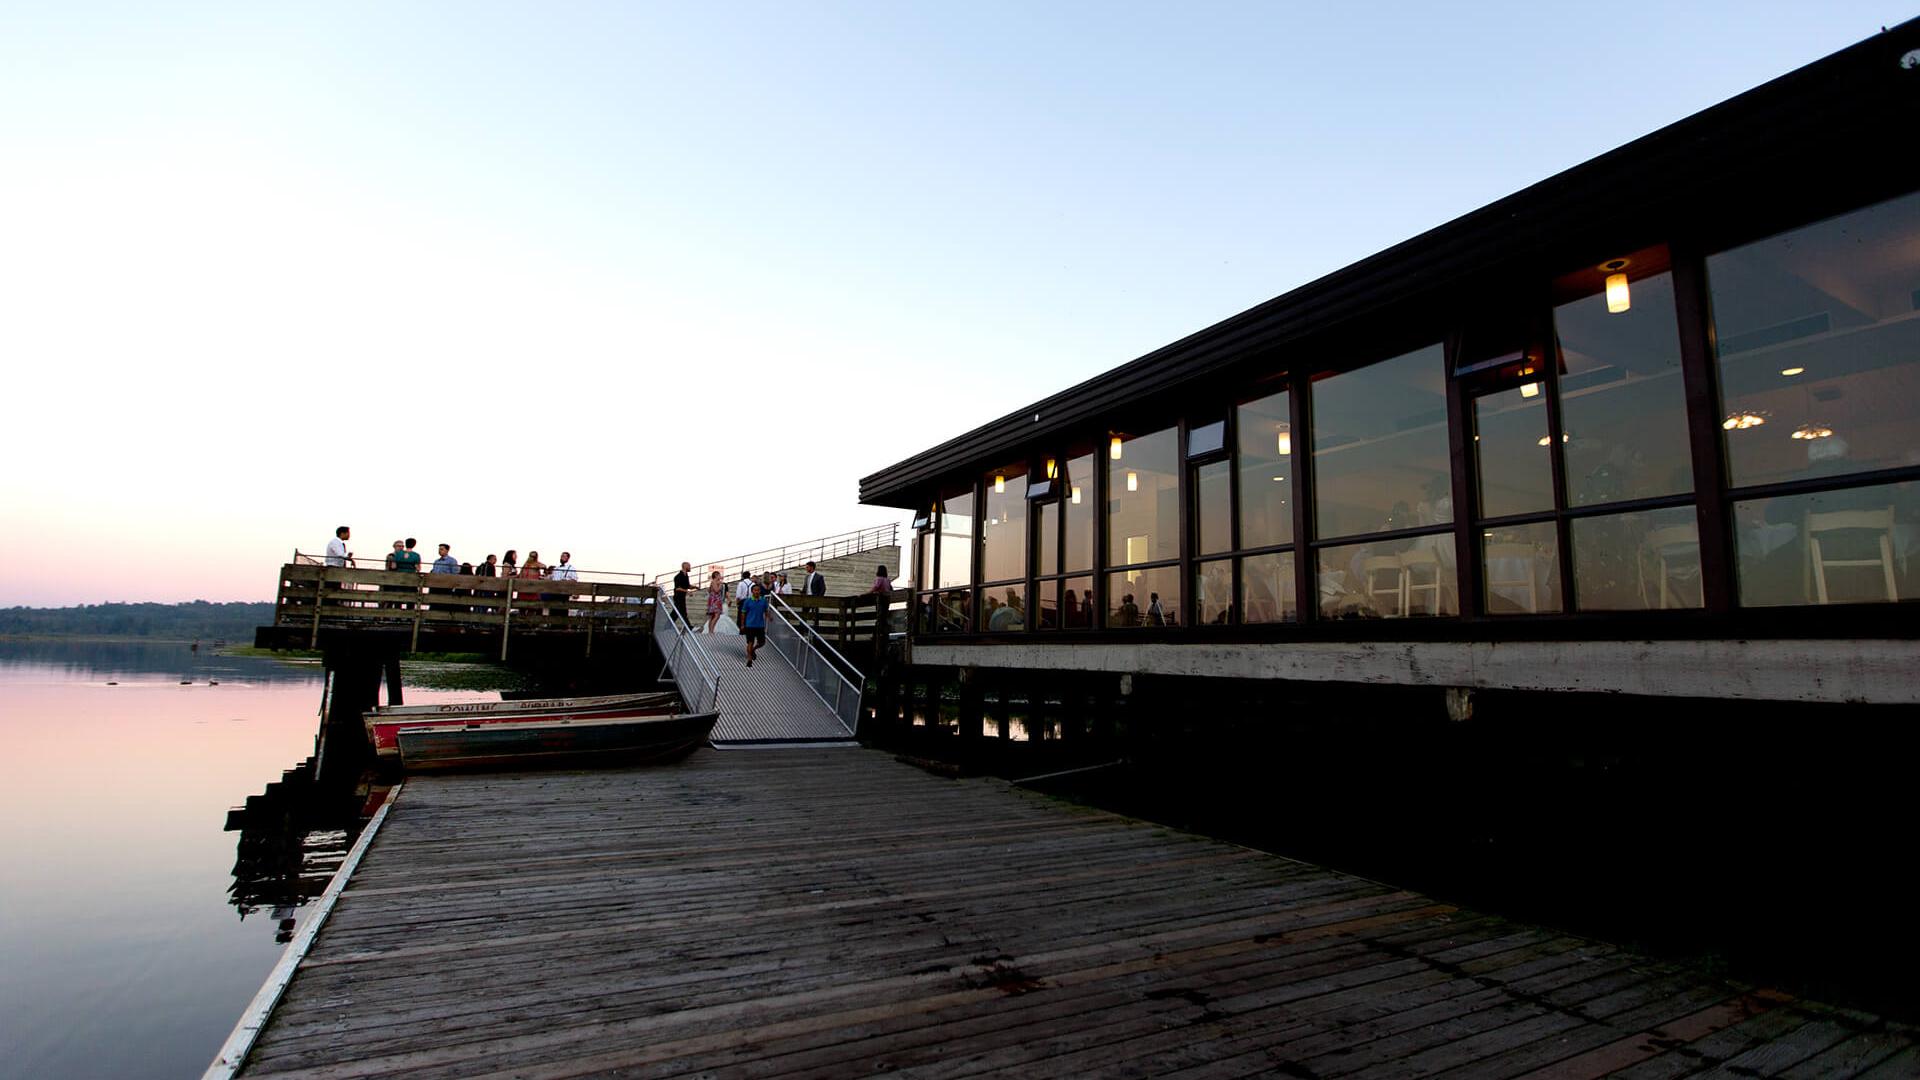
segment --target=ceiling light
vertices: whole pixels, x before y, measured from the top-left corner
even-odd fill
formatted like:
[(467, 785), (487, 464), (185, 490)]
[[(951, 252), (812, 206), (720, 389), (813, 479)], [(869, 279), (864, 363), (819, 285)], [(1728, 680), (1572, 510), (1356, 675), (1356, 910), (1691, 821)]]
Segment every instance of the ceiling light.
[(1279, 425), (1277, 439), (1277, 451), (1280, 456), (1291, 456), (1291, 446), (1290, 425), (1283, 423)]
[(1627, 275), (1623, 271), (1630, 263), (1625, 259), (1614, 259), (1602, 264), (1599, 269), (1608, 275), (1605, 279), (1605, 293), (1608, 311), (1612, 313), (1622, 313), (1629, 310), (1631, 302)]
[(1609, 276), (1606, 280), (1606, 290), (1608, 313), (1624, 313), (1630, 309), (1631, 301), (1627, 276), (1623, 273), (1618, 273)]
[(1780, 374), (1785, 377), (1790, 377), (1797, 376), (1804, 373), (1805, 367), (1796, 366), (1780, 370)]
[(994, 490), (996, 494), (1003, 494), (1005, 491), (1005, 480), (1004, 475), (996, 474), (994, 481)]
[(1530, 398), (1537, 397), (1540, 392), (1540, 384), (1536, 382), (1523, 383), (1520, 387), (1520, 393), (1523, 398)]
[(1129, 470), (1127, 474), (1126, 483), (1127, 491), (1134, 492), (1138, 490), (1138, 477), (1136, 472)]
[(1111, 437), (1109, 452), (1111, 460), (1121, 460), (1122, 456), (1122, 438), (1116, 435)]
[(1799, 440), (1815, 440), (1830, 437), (1835, 433), (1831, 428), (1823, 424), (1809, 422), (1802, 425), (1791, 433), (1791, 438)]
[(1723, 420), (1722, 427), (1726, 430), (1745, 430), (1764, 425), (1766, 419), (1763, 414), (1750, 411), (1742, 411), (1730, 415)]

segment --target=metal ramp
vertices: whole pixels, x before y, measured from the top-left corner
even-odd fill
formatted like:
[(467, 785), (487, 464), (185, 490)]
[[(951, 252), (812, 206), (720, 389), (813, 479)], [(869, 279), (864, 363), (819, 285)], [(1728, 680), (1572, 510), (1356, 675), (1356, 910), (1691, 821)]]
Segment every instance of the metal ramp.
[(664, 675), (670, 675), (691, 709), (720, 713), (709, 741), (719, 749), (797, 745), (855, 745), (863, 678), (777, 597), (769, 618), (768, 647), (760, 649), (753, 667), (746, 666), (743, 644), (738, 637), (708, 637), (692, 633), (671, 603), (656, 603), (654, 629), (665, 663)]

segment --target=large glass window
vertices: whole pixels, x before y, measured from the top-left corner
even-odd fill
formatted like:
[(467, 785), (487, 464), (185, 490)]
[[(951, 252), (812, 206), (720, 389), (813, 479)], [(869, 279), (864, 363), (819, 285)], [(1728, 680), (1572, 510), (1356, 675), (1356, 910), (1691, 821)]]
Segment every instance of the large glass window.
[(916, 534), (914, 542), (915, 559), (911, 585), (917, 590), (929, 590), (933, 583), (932, 567), (934, 544), (933, 535), (929, 532), (921, 532)]
[(1117, 436), (1108, 453), (1108, 520), (1110, 544), (1108, 564), (1114, 567), (1178, 559), (1180, 521), (1177, 427), (1135, 437)]
[(1089, 577), (1067, 578), (1062, 583), (1060, 610), (1061, 627), (1068, 629), (1088, 629), (1094, 625), (1094, 601), (1092, 591), (1093, 578)]
[(1026, 571), (1028, 537), (1027, 526), (1026, 473), (1024, 465), (993, 471), (985, 478), (982, 536), (982, 573), (984, 582), (996, 582), (1024, 578)]
[(953, 495), (943, 500), (938, 517), (939, 554), (938, 581), (940, 589), (969, 586), (972, 582), (971, 567), (974, 522), (972, 509), (974, 496), (969, 492)]
[(1540, 382), (1531, 382), (1515, 388), (1482, 395), (1473, 399), (1473, 447), (1478, 465), (1480, 517), (1494, 518), (1554, 509), (1554, 499), (1546, 401)]
[(1449, 532), (1403, 539), (1321, 548), (1318, 553), (1321, 615), (1326, 618), (1391, 618), (1459, 614), (1457, 577), (1453, 535)]
[(1299, 613), (1295, 592), (1295, 555), (1291, 550), (1272, 554), (1246, 557), (1241, 560), (1242, 621), (1247, 624), (1286, 623), (1298, 621)]
[(1196, 625), (1228, 625), (1232, 620), (1234, 592), (1233, 588), (1232, 561), (1228, 559), (1216, 559), (1200, 563), (1196, 568), (1194, 576), (1194, 619)]
[(1723, 433), (1732, 486), (1739, 487), (1920, 464), (1920, 305), (1920, 194), (1912, 194), (1711, 256), (1707, 261), (1724, 416)]
[(1557, 530), (1553, 521), (1488, 528), (1482, 532), (1483, 605), (1488, 614), (1535, 614), (1562, 611)]
[(1026, 588), (1024, 584), (1017, 583), (989, 586), (982, 589), (979, 610), (983, 630), (992, 633), (1014, 632), (1025, 629), (1027, 618)]
[(935, 633), (968, 633), (972, 627), (970, 591), (964, 588), (952, 588), (938, 594), (934, 601), (935, 617)]
[(1243, 404), (1237, 409), (1237, 466), (1239, 477), (1239, 519), (1242, 548), (1263, 548), (1293, 542), (1292, 471), (1293, 455), (1289, 395), (1285, 391)]
[(1041, 577), (1059, 573), (1059, 552), (1061, 507), (1056, 501), (1038, 504), (1036, 511), (1036, 574)]
[(1571, 522), (1575, 597), (1580, 610), (1656, 610), (1698, 608), (1703, 605), (1699, 542), (1694, 508), (1688, 506), (1646, 512), (1579, 518)]
[(1443, 348), (1437, 344), (1400, 357), (1314, 382), (1312, 412), (1315, 521), (1318, 537), (1333, 538), (1443, 524), (1452, 521), (1451, 490)]
[(1180, 594), (1180, 572), (1177, 565), (1156, 568), (1118, 572), (1109, 575), (1106, 626), (1118, 628), (1179, 626)]
[(1665, 272), (1637, 278), (1630, 264), (1623, 272), (1630, 278), (1624, 310), (1603, 291), (1555, 307), (1554, 320), (1562, 364), (1559, 380), (1561, 422), (1565, 440), (1563, 455), (1568, 504), (1574, 507), (1683, 494), (1693, 487), (1678, 332), (1671, 275)]
[(1194, 467), (1195, 531), (1195, 553), (1199, 555), (1217, 554), (1231, 550), (1230, 520), (1231, 516), (1231, 466), (1227, 460), (1218, 460)]
[(1912, 570), (1920, 553), (1920, 483), (1906, 482), (1736, 502), (1734, 509), (1740, 602), (1747, 606), (1885, 602), (1914, 598), (1917, 592)]
[(1062, 507), (1065, 532), (1064, 570), (1070, 572), (1091, 570), (1094, 562), (1095, 537), (1094, 524), (1094, 457), (1090, 454), (1071, 459), (1068, 463), (1068, 497)]

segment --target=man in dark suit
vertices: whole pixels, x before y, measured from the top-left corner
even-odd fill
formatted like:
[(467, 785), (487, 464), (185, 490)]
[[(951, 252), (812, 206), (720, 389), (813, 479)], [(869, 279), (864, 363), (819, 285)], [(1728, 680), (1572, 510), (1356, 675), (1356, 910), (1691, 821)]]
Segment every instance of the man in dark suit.
[(824, 597), (826, 593), (826, 584), (823, 576), (817, 569), (816, 562), (808, 561), (805, 565), (807, 572), (804, 590), (804, 594), (811, 597)]

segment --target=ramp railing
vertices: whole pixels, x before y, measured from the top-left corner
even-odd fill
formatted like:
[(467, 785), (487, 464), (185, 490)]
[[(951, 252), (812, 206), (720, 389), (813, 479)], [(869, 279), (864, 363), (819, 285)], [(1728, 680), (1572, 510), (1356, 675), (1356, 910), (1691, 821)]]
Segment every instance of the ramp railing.
[(688, 709), (696, 713), (715, 711), (718, 703), (718, 669), (675, 606), (664, 597), (654, 599), (654, 634), (664, 660), (664, 670), (670, 672)]
[(772, 597), (767, 628), (768, 641), (839, 720), (850, 735), (857, 734), (865, 677), (813, 627), (807, 624), (783, 598), (777, 595)]
[[(825, 562), (831, 559), (897, 545), (899, 524), (895, 522), (749, 553), (703, 563), (695, 562), (696, 587), (708, 572), (719, 569), (730, 589), (743, 572), (757, 575), (764, 572), (785, 570), (799, 566), (808, 560)], [(652, 581), (657, 584), (671, 580), (673, 571), (653, 575)]]

